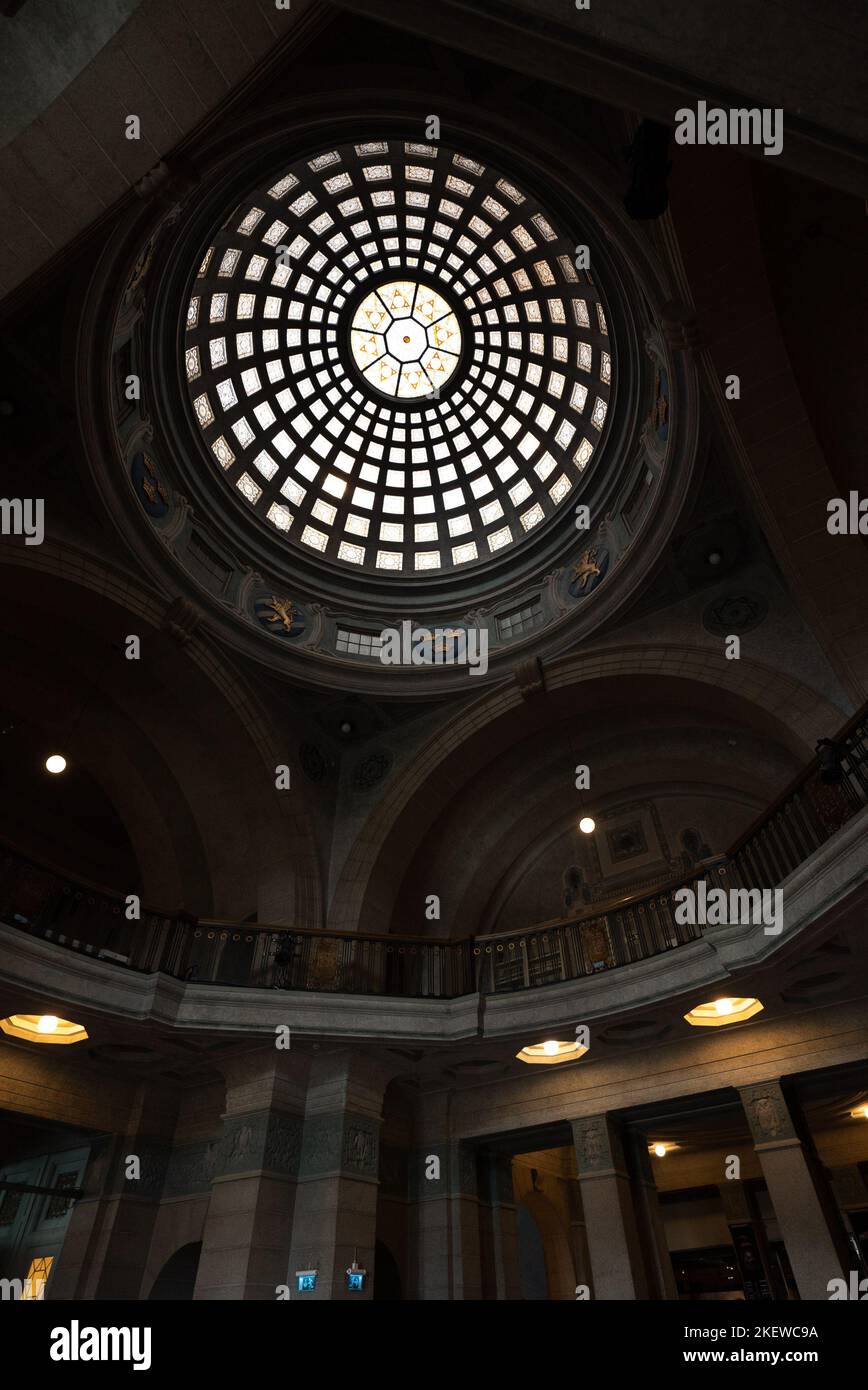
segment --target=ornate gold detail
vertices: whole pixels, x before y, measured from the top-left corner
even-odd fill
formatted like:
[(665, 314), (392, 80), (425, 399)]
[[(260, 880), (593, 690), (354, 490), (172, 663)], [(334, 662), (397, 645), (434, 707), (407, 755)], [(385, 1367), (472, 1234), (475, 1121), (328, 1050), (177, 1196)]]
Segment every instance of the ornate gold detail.
[(153, 506), (160, 499), (165, 505), (168, 501), (168, 495), (164, 486), (159, 479), (151, 459), (146, 453), (142, 455), (145, 469), (150, 476), (142, 479), (142, 489)]
[(272, 616), (268, 617), (267, 622), (276, 623), (282, 622), (285, 631), (291, 631), (293, 623), (298, 611), (291, 600), (283, 598), (279, 599), (272, 595), (268, 607), (273, 610)]
[(572, 581), (574, 583), (579, 582), (579, 587), (584, 591), (589, 580), (601, 574), (601, 570), (597, 563), (597, 549), (595, 547), (585, 551), (580, 560), (579, 564), (575, 566)]

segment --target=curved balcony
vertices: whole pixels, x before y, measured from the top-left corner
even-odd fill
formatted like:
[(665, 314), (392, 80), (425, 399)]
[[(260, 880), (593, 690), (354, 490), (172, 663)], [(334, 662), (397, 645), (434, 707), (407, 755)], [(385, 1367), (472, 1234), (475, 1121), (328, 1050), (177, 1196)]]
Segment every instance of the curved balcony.
[(698, 864), (693, 873), (665, 885), (523, 931), (443, 941), (420, 937), (331, 932), (197, 918), (181, 912), (142, 911), (140, 921), (126, 920), (125, 898), (23, 858), (10, 848), (0, 854), (0, 923), (127, 971), (161, 973), (188, 983), (322, 993), (448, 1000), (476, 994), (500, 995), (578, 980), (656, 957), (703, 938), (704, 927), (676, 921), (677, 892), (684, 888), (759, 890), (781, 884), (868, 804), (868, 706), (859, 713), (726, 853)]

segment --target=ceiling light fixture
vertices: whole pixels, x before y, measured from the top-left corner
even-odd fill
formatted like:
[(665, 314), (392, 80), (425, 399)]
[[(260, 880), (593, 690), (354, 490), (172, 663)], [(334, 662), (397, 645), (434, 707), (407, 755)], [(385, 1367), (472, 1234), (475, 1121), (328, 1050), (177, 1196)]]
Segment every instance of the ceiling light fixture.
[(586, 834), (590, 834), (594, 832), (596, 825), (594, 818), (589, 816), (583, 816), (579, 822), (579, 828), (582, 833)]
[(762, 1003), (756, 998), (723, 997), (697, 1005), (683, 1017), (692, 1026), (718, 1026), (747, 1021), (763, 1009)]
[(67, 1045), (87, 1040), (88, 1034), (83, 1025), (54, 1015), (22, 1015), (16, 1014), (0, 1020), (0, 1030), (7, 1035), (38, 1044)]
[(44, 766), (49, 773), (56, 775), (61, 773), (66, 769), (67, 765), (66, 758), (59, 754), (52, 754), (46, 758)]
[(578, 1059), (588, 1051), (587, 1047), (579, 1045), (578, 1041), (575, 1039), (570, 1041), (554, 1040), (546, 1040), (540, 1043), (526, 1045), (516, 1055), (517, 1059), (529, 1064), (537, 1064), (550, 1065)]

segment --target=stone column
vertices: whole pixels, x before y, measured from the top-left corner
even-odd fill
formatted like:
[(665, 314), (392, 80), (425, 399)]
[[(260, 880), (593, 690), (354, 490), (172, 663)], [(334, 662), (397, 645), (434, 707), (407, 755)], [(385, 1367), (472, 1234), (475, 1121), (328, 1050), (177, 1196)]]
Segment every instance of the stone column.
[(101, 1230), (105, 1223), (107, 1194), (117, 1138), (113, 1136), (92, 1140), (90, 1155), (82, 1181), (85, 1196), (74, 1202), (60, 1258), (45, 1295), (46, 1300), (80, 1300), (93, 1297), (99, 1273), (94, 1264), (101, 1242)]
[(415, 1297), (425, 1301), (448, 1300), (458, 1301), (477, 1300), (483, 1297), (480, 1240), (480, 1204), (478, 1191), (476, 1155), (471, 1146), (463, 1142), (435, 1141), (416, 1148), (411, 1156), (411, 1174), (410, 1189), (413, 1202), (411, 1230), (412, 1263), (415, 1269)]
[(570, 1178), (568, 1190), (571, 1217), (571, 1244), (576, 1270), (576, 1286), (585, 1285), (590, 1289), (592, 1285), (592, 1280), (587, 1229), (582, 1205), (580, 1185), (577, 1178)]
[[(368, 1057), (339, 1053), (316, 1058), (311, 1067), (305, 1111), (303, 1140), (288, 1278), (294, 1299), (325, 1300), (363, 1300), (372, 1298), (378, 1188), (379, 1137), (383, 1097), (390, 1073)], [(345, 1274), (355, 1258), (369, 1272), (363, 1292), (348, 1291)], [(317, 1269), (316, 1289), (300, 1294), (295, 1287), (295, 1271)]]
[(808, 1157), (797, 1134), (794, 1120), (778, 1081), (770, 1081), (739, 1089), (768, 1189), (782, 1235), (801, 1299), (828, 1299), (828, 1281), (847, 1275), (846, 1266), (842, 1260), (823, 1210), (823, 1199), (818, 1190)]
[(223, 1068), (226, 1079), (226, 1098), (222, 1136), (217, 1146), (215, 1168), (194, 1295), (195, 1300), (273, 1300), (286, 1283), (302, 1132), (302, 1116), (307, 1066), (306, 1058), (270, 1047), (227, 1060)]
[(630, 1136), (630, 1164), (633, 1174), (632, 1186), (639, 1234), (649, 1281), (649, 1297), (662, 1300), (678, 1300), (678, 1293), (676, 1279), (666, 1240), (663, 1219), (646, 1136), (635, 1130)]
[(176, 1115), (175, 1099), (144, 1082), (137, 1091), (127, 1124), (127, 1133), (96, 1142), (84, 1177), (86, 1196), (75, 1203), (56, 1275), (50, 1287), (50, 1299), (138, 1300), (141, 1296), (152, 1235), (171, 1152), (171, 1141)]
[(492, 1278), (492, 1296), (499, 1301), (521, 1300), (521, 1286), (518, 1249), (517, 1214), (512, 1178), (512, 1160), (509, 1155), (491, 1154), (484, 1157), (485, 1188), (483, 1200), (488, 1209), (488, 1240)]
[(612, 1118), (604, 1114), (572, 1121), (578, 1175), (586, 1226), (595, 1300), (628, 1300), (648, 1298), (649, 1293), (636, 1226), (636, 1219), (620, 1135)]

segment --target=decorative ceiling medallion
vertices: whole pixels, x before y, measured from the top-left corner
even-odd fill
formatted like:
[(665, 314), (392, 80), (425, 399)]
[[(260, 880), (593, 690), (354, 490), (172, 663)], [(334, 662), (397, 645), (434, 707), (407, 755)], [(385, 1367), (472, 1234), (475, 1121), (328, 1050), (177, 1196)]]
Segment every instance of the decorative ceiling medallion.
[(463, 338), (459, 322), (448, 301), (435, 288), (413, 281), (393, 281), (371, 291), (360, 303), (352, 320), (350, 338), (353, 359), (366, 385), (375, 387), (387, 395), (420, 399), (438, 392), (451, 378), (459, 362)]
[(524, 540), (578, 493), (586, 468), (596, 463), (613, 392), (615, 355), (600, 287), (574, 265), (575, 233), (556, 224), (534, 197), (490, 166), (440, 145), (389, 140), (339, 146), (298, 162), (238, 206), (204, 252), (187, 301), (184, 364), (191, 407), (215, 468), (254, 514), (293, 546), (351, 569), (369, 569), (387, 576), (471, 567)]
[(742, 592), (722, 596), (707, 606), (703, 613), (702, 622), (706, 630), (717, 635), (743, 634), (760, 625), (765, 619), (769, 610), (769, 603), (765, 596), (751, 592)]

